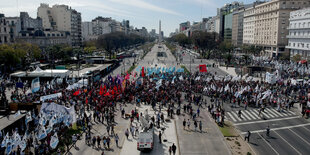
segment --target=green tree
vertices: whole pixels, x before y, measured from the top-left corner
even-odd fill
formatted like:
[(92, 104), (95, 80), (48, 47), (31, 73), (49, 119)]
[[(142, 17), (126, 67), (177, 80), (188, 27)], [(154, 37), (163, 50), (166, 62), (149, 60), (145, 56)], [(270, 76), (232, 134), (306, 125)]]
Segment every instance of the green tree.
[(11, 47), (11, 46), (4, 44), (5, 45), (0, 45), (0, 62), (4, 64), (6, 69), (7, 69), (8, 72), (12, 71), (12, 67), (16, 67), (20, 62), (20, 58), (19, 58), (17, 53), (15, 52), (14, 48)]
[(230, 44), (232, 43), (228, 41), (224, 41), (220, 43), (219, 48), (220, 51), (226, 53), (231, 53), (231, 52), (233, 49), (234, 48), (232, 44)]
[(301, 60), (302, 56), (298, 54), (297, 54), (293, 56), (292, 59), (293, 61), (297, 62)]

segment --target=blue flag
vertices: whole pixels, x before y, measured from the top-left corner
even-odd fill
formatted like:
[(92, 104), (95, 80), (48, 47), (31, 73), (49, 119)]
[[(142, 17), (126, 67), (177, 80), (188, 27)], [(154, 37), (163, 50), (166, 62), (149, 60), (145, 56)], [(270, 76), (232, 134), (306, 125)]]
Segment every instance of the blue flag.
[(39, 77), (32, 80), (31, 89), (33, 93), (39, 91), (40, 89), (40, 83), (39, 78)]

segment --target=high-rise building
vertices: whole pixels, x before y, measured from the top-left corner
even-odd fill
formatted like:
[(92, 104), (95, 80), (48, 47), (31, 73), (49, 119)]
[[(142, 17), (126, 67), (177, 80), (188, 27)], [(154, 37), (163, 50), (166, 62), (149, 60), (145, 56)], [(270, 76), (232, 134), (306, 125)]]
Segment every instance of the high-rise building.
[(191, 26), (189, 21), (179, 24), (179, 32), (185, 31), (186, 30), (190, 28), (190, 26)]
[(92, 22), (82, 22), (82, 40), (85, 41), (91, 40), (94, 35), (93, 34), (93, 26)]
[[(271, 0), (271, 1), (254, 6), (254, 26), (248, 27), (252, 29), (246, 29), (250, 32), (254, 31), (254, 42), (253, 44), (257, 46), (261, 46), (268, 56), (278, 56), (282, 53), (286, 51), (285, 48), (289, 40), (285, 37), (289, 34), (287, 28), (289, 24), (289, 20), (290, 12), (301, 8), (310, 7), (310, 0)], [(245, 27), (243, 31), (246, 31)], [(244, 16), (246, 16), (246, 12), (245, 14)]]
[(218, 13), (217, 15), (219, 18), (219, 28), (220, 26), (219, 33), (220, 37), (224, 38), (224, 40), (226, 40), (231, 41), (232, 33), (232, 15), (233, 11), (237, 10), (240, 6), (243, 6), (243, 4), (238, 2), (233, 2), (229, 4), (226, 4), (221, 8), (218, 9)]
[(298, 54), (302, 56), (303, 59), (309, 60), (310, 56), (310, 8), (305, 8), (307, 9), (296, 10), (298, 11), (292, 11), (290, 14), (289, 23), (289, 27), (287, 28), (289, 31), (289, 35), (287, 36), (288, 40), (288, 46), (285, 47), (290, 50), (290, 56), (292, 57)]
[(161, 20), (159, 20), (159, 40), (157, 41), (161, 42), (162, 40), (162, 36), (161, 31), (162, 33), (161, 28)]
[(48, 4), (41, 4), (39, 8), (38, 9), (38, 15), (42, 20), (43, 24), (43, 28), (46, 30), (61, 31), (66, 31), (70, 33), (70, 35), (72, 43), (71, 43), (73, 47), (77, 47), (81, 46), (82, 36), (81, 30), (82, 32), (81, 24), (82, 26), (81, 19), (81, 13), (77, 11), (66, 5), (54, 5), (50, 8)]
[(254, 44), (254, 36), (255, 32), (253, 31), (255, 31), (254, 26), (255, 28), (255, 11), (254, 6), (249, 8), (248, 8), (244, 10), (243, 27), (243, 44)]
[(16, 36), (17, 36), (19, 31), (21, 30), (20, 19), (19, 17), (5, 17), (4, 14), (0, 14), (0, 44), (14, 43), (16, 40)]
[(26, 12), (20, 12), (20, 16), (21, 28), (22, 31), (33, 30), (43, 29), (42, 20), (42, 19), (38, 17), (35, 19), (30, 17), (28, 13)]
[(107, 18), (99, 16), (92, 20), (92, 35), (98, 36), (101, 35), (109, 33), (113, 32), (112, 31), (112, 23), (113, 21), (111, 17)]

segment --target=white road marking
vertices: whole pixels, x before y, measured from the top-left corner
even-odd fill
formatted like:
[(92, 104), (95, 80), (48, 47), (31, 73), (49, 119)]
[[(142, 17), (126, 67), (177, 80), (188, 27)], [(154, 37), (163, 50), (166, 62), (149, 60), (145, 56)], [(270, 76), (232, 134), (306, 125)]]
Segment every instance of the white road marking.
[(235, 122), (236, 122), (236, 119), (232, 116), (230, 112), (227, 113), (231, 119)]
[(279, 112), (278, 111), (274, 109), (270, 109), (270, 110), (283, 117), (285, 117), (285, 115), (283, 113)]
[(277, 115), (272, 111), (270, 109), (266, 108), (265, 111), (269, 113), (269, 115), (271, 115), (273, 117), (277, 117), (279, 115)]
[(295, 132), (293, 130), (289, 129), (287, 130), (290, 130), (292, 132), (306, 143), (310, 146), (310, 143), (303, 138)]
[(253, 114), (248, 111), (243, 111), (246, 113), (253, 119), (256, 120), (254, 119), (258, 119), (256, 118), (252, 115)]
[(310, 132), (310, 130), (307, 128), (303, 126), (303, 128)]
[(279, 134), (275, 131), (274, 132), (282, 139), (290, 146), (299, 154), (301, 155), (301, 153), (294, 147), (288, 142)]
[(268, 118), (272, 118), (274, 117), (270, 114), (266, 112), (261, 112), (262, 114), (262, 116), (266, 116)]
[(231, 114), (233, 114), (238, 121), (242, 121), (242, 119), (238, 117), (238, 115), (232, 111)]
[(248, 120), (252, 120), (251, 119), (245, 112), (247, 110), (243, 110), (245, 111), (242, 111), (242, 115), (246, 116), (244, 118)]
[(234, 124), (235, 125), (241, 125), (252, 124), (261, 123), (270, 122), (282, 120), (286, 120), (291, 119), (300, 118), (300, 116), (296, 116), (292, 117), (282, 118), (277, 119), (267, 120), (255, 121), (251, 122), (247, 122)]
[(261, 119), (260, 115), (259, 117), (259, 112), (255, 109), (251, 110), (253, 111), (253, 113), (257, 114), (255, 116), (259, 119)]
[(258, 132), (258, 134), (270, 148), (278, 155), (280, 154), (271, 146), (272, 145), (268, 143), (265, 139), (266, 138), (263, 138)]
[[(297, 127), (301, 127), (310, 125), (310, 123), (306, 123), (308, 124), (302, 124), (291, 126), (282, 127), (270, 129), (270, 131), (274, 131), (279, 130), (288, 129)], [(267, 130), (265, 129), (263, 130), (256, 130), (250, 132), (252, 133), (257, 133), (264, 132)], [(247, 134), (247, 132), (243, 132), (240, 134)]]
[(288, 110), (284, 110), (287, 112), (293, 114), (291, 115), (296, 115), (296, 113), (293, 113), (295, 112)]

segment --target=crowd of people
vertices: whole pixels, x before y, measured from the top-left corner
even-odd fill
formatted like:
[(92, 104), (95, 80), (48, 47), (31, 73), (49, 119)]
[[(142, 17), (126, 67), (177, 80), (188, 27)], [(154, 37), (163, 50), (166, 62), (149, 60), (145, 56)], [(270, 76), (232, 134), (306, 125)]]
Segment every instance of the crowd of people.
[[(77, 117), (77, 123), (86, 133), (85, 139), (89, 145), (98, 148), (110, 149), (111, 137), (115, 140), (117, 147), (119, 139), (118, 135), (114, 132), (116, 111), (118, 110), (124, 118), (125, 116), (124, 104), (133, 103), (138, 105), (142, 103), (150, 105), (154, 108), (158, 105), (159, 111), (154, 119), (154, 124), (161, 125), (160, 121), (164, 121), (164, 117), (160, 110), (164, 107), (167, 107), (167, 116), (173, 118), (175, 113), (180, 114), (181, 110), (188, 114), (190, 119), (183, 121), (184, 129), (189, 129), (193, 121), (195, 131), (198, 127), (202, 132), (202, 121), (197, 119), (200, 114), (201, 107), (205, 104), (212, 117), (220, 125), (224, 124), (225, 117), (225, 110), (223, 104), (229, 104), (233, 107), (238, 107), (242, 106), (245, 110), (249, 105), (263, 110), (267, 106), (277, 107), (277, 111), (289, 110), (294, 104), (298, 102), (302, 108), (302, 114), (309, 118), (310, 111), (309, 107), (310, 95), (308, 92), (310, 85), (308, 81), (295, 82), (299, 76), (309, 77), (308, 67), (304, 64), (298, 63), (287, 63), (271, 60), (259, 59), (255, 59), (253, 63), (267, 64), (277, 69), (278, 78), (275, 83), (270, 83), (245, 79), (244, 81), (241, 77), (220, 76), (216, 73), (200, 73), (188, 74), (181, 72), (162, 72), (158, 73), (154, 72), (145, 76), (143, 72), (140, 75), (132, 74), (119, 75), (114, 77), (110, 76), (104, 81), (100, 80), (75, 89), (67, 89), (69, 84), (64, 80), (60, 83), (55, 81), (41, 82), (41, 86), (38, 92), (26, 94), (27, 90), (31, 87), (29, 82), (24, 84), (23, 88), (18, 90), (10, 84), (18, 81), (1, 81), (1, 93), (4, 101), (6, 89), (13, 89), (11, 96), (11, 101), (21, 103), (39, 102), (41, 96), (58, 93), (63, 94), (56, 99), (44, 101), (51, 102), (68, 107), (74, 107)], [(27, 148), (33, 146), (35, 155), (41, 150), (45, 153), (52, 150), (49, 145), (49, 138), (58, 132), (58, 137), (62, 137), (63, 130), (67, 130), (72, 124), (68, 126), (63, 121), (55, 125), (52, 131), (43, 140), (36, 140), (35, 136), (37, 129), (36, 120), (39, 120), (40, 113), (36, 111), (32, 121), (22, 130), (9, 132), (11, 138), (15, 132), (27, 134)], [(107, 135), (102, 137), (91, 134), (92, 122), (101, 123), (106, 126)], [(139, 112), (133, 110), (131, 113), (131, 122), (135, 119), (139, 120)], [(136, 131), (136, 127), (131, 125), (130, 129), (125, 131), (129, 136), (129, 131), (134, 136)], [(78, 135), (74, 135), (71, 140), (75, 142), (79, 139)], [(18, 152), (19, 146), (14, 146), (12, 150)], [(186, 105), (182, 99), (183, 95), (187, 101)], [(195, 110), (193, 105), (198, 105)], [(206, 97), (210, 99), (208, 104)], [(1, 139), (6, 135), (2, 134)], [(29, 125), (34, 122), (33, 126)]]

